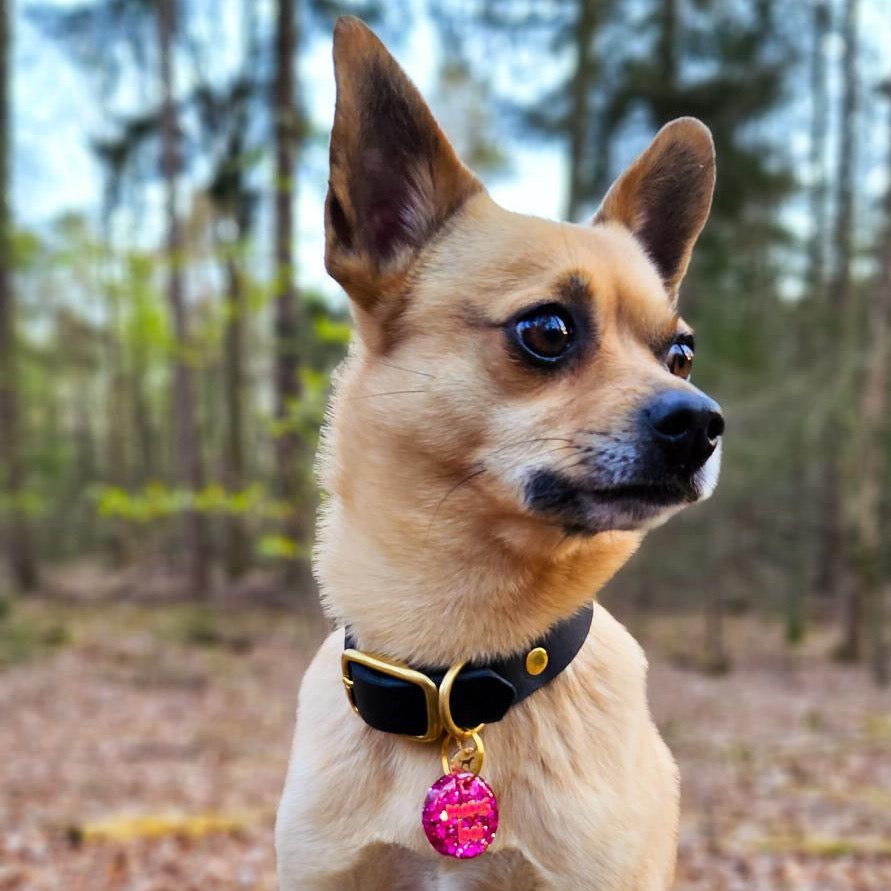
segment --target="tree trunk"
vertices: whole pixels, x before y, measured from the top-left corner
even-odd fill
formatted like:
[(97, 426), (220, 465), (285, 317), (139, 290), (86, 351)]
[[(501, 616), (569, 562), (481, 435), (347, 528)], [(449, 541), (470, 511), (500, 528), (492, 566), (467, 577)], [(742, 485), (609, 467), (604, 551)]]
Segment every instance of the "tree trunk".
[[(818, 359), (819, 335), (827, 328), (827, 309), (825, 300), (827, 213), (827, 174), (826, 167), (828, 103), (824, 47), (830, 21), (829, 9), (825, 0), (815, 0), (813, 8), (809, 80), (811, 97), (810, 160), (812, 181), (809, 185), (811, 228), (808, 247), (807, 292), (799, 324), (801, 333), (798, 360), (804, 366), (812, 366)], [(806, 633), (808, 594), (814, 585), (814, 543), (820, 528), (814, 517), (819, 518), (825, 489), (822, 443), (816, 443), (802, 431), (798, 446), (802, 459), (796, 467), (793, 486), (797, 496), (796, 522), (797, 538), (796, 571), (790, 580), (786, 601), (786, 619), (785, 638), (789, 644), (801, 643)], [(824, 578), (817, 587), (824, 595), (830, 586)]]
[[(224, 467), (226, 490), (230, 493), (241, 491), (245, 485), (244, 439), (242, 408), (244, 398), (243, 351), (245, 307), (243, 275), (236, 257), (232, 255), (230, 245), (226, 265), (226, 324), (224, 336), (224, 377), (226, 426), (224, 440)], [(225, 565), (228, 578), (236, 579), (243, 575), (248, 565), (248, 538), (245, 531), (243, 518), (237, 515), (228, 515), (225, 527), (226, 546), (225, 551)], [(244, 226), (238, 225), (239, 241), (245, 236)]]
[(662, 88), (669, 93), (673, 93), (676, 87), (678, 74), (678, 63), (677, 40), (678, 31), (677, 0), (662, 0), (660, 18), (660, 33), (658, 45), (659, 64), (662, 78)]
[(587, 165), (589, 161), (587, 149), (591, 116), (590, 105), (596, 71), (596, 62), (593, 43), (596, 32), (599, 0), (577, 0), (577, 18), (574, 31), (575, 37), (575, 69), (571, 83), (571, 112), (569, 142), (569, 188), (567, 202), (567, 218), (572, 221), (576, 221), (587, 195)]
[(296, 88), (295, 59), (297, 44), (296, 0), (277, 0), (277, 17), (275, 41), (275, 76), (273, 94), (275, 129), (275, 308), (274, 312), (276, 453), (278, 493), (287, 510), (284, 533), (296, 543), (301, 544), (305, 531), (301, 515), (302, 500), (300, 465), (302, 446), (300, 435), (293, 422), (294, 408), (301, 395), (299, 374), (300, 362), (298, 339), (300, 320), (299, 298), (295, 284), (293, 236), (297, 152), (302, 135), (299, 112), (295, 102)]
[(131, 394), (132, 412), (132, 422), (136, 435), (136, 443), (139, 459), (135, 464), (134, 481), (138, 484), (144, 485), (153, 480), (157, 471), (155, 455), (156, 432), (152, 420), (148, 396), (145, 389), (145, 381), (148, 365), (143, 347), (137, 346), (133, 351), (131, 370), (128, 383)]
[[(178, 115), (173, 96), (172, 52), (176, 21), (176, 0), (159, 0), (157, 10), (162, 98), (161, 130), (162, 150), (162, 168), (165, 186), (168, 273), (167, 290), (176, 341), (173, 374), (174, 449), (180, 482), (190, 490), (193, 498), (204, 488), (204, 480), (197, 421), (193, 371), (184, 353), (190, 343), (182, 271), (184, 242), (178, 213), (178, 177), (180, 165), (180, 153)], [(190, 594), (197, 598), (206, 598), (208, 594), (210, 553), (206, 519), (193, 507), (186, 512), (186, 541), (189, 577), (188, 582)]]
[(117, 306), (117, 297), (111, 294), (105, 304), (109, 314), (109, 321), (105, 353), (109, 368), (107, 400), (110, 421), (106, 426), (106, 449), (107, 479), (115, 486), (126, 487), (129, 481), (127, 472), (126, 425), (120, 422), (126, 415), (126, 375), (123, 362)]
[(6, 528), (6, 543), (11, 574), (14, 584), (23, 591), (30, 592), (38, 586), (38, 573), (29, 526), (23, 511), (21, 501), (25, 483), (25, 470), (21, 454), (19, 397), (17, 373), (16, 306), (12, 265), (12, 228), (10, 203), (11, 61), (11, 12), (7, 0), (0, 0), (0, 520)]
[(76, 470), (73, 489), (75, 494), (86, 489), (91, 483), (95, 482), (97, 469), (95, 440), (93, 428), (94, 406), (90, 398), (89, 371), (85, 370), (76, 376), (81, 379), (75, 384), (75, 392), (72, 396), (74, 420), (73, 439), (74, 462)]
[[(99, 475), (104, 477), (112, 486), (126, 488), (131, 481), (127, 470), (126, 425), (120, 421), (127, 416), (127, 376), (124, 364), (124, 354), (121, 332), (119, 298), (112, 275), (110, 256), (106, 254), (103, 258), (101, 285), (105, 298), (105, 305), (108, 319), (105, 343), (105, 355), (109, 371), (106, 392), (107, 418), (105, 428), (104, 474), (97, 468)], [(119, 567), (127, 561), (127, 531), (125, 523), (113, 524), (108, 540), (109, 554), (112, 564)], [(111, 246), (111, 205), (107, 204), (103, 211), (102, 226), (103, 243)]]
[(830, 298), (834, 307), (840, 314), (849, 308), (851, 301), (851, 287), (850, 266), (851, 262), (855, 191), (857, 115), (859, 108), (858, 45), (858, 31), (857, 27), (859, 0), (845, 0), (842, 33), (844, 49), (842, 68), (843, 87), (838, 165), (838, 202), (835, 229), (836, 264), (830, 291)]
[[(857, 114), (859, 99), (857, 18), (860, 0), (845, 0), (842, 33), (844, 49), (842, 77), (843, 81), (838, 166), (838, 196), (834, 238), (836, 255), (834, 271), (829, 289), (830, 307), (836, 319), (834, 329), (842, 331), (842, 363), (844, 368), (856, 351), (856, 307), (852, 299), (850, 274), (855, 192)], [(845, 438), (843, 411), (847, 399), (841, 399), (831, 415), (826, 441), (827, 467), (822, 519), (822, 545), (820, 585), (824, 593), (834, 597), (841, 603), (842, 637), (835, 654), (839, 659), (850, 661), (858, 660), (861, 654), (862, 609), (859, 586), (852, 584), (849, 562), (847, 558), (845, 517), (847, 504), (842, 463)]]
[[(883, 446), (886, 413), (888, 409), (889, 355), (891, 348), (891, 184), (887, 189), (885, 203), (885, 230), (879, 256), (879, 273), (869, 309), (869, 343), (867, 347), (867, 362), (861, 397), (860, 449), (857, 463), (860, 487), (856, 514), (857, 518), (858, 550), (857, 569), (858, 609), (861, 605), (870, 629), (871, 666), (875, 682), (883, 686), (889, 682), (884, 603), (886, 586), (882, 570), (882, 522), (881, 497), (886, 477), (886, 458)], [(891, 171), (891, 150), (889, 150), (889, 171)]]
[(829, 8), (824, 0), (815, 0), (813, 11), (813, 28), (810, 67), (811, 119), (810, 142), (810, 161), (812, 181), (809, 192), (810, 204), (811, 230), (809, 244), (808, 282), (811, 301), (821, 304), (825, 279), (825, 251), (827, 200), (828, 195), (826, 169), (828, 106), (827, 86), (824, 47), (830, 20)]

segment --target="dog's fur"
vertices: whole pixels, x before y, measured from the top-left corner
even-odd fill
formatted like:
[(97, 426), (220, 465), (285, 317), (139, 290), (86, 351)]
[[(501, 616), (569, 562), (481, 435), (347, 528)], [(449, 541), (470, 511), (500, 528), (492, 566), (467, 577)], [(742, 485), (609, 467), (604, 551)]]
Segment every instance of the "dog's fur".
[[(714, 177), (714, 152), (708, 129), (691, 118), (669, 123), (612, 188), (591, 225), (570, 225), (510, 213), (498, 207), (454, 153), (416, 90), (376, 37), (356, 19), (340, 19), (335, 32), (334, 53), (338, 89), (326, 217), (326, 266), (351, 297), (358, 337), (338, 376), (321, 452), (322, 507), (316, 566), (327, 612), (352, 628), (362, 649), (416, 664), (446, 664), (518, 651), (591, 598), (632, 554), (645, 531), (682, 506), (639, 504), (631, 497), (600, 501), (600, 488), (635, 482), (641, 475), (639, 431), (632, 422), (647, 399), (659, 391), (694, 389), (665, 367), (664, 347), (684, 326), (675, 309), (678, 288), (710, 206)], [(291, 761), (276, 830), (281, 889), (579, 889), (653, 891), (670, 887), (674, 866), (679, 797), (677, 770), (649, 715), (645, 689), (646, 661), (637, 643), (606, 611), (596, 605), (590, 637), (567, 671), (485, 730), (485, 775), (498, 795), (502, 819), (491, 851), (471, 862), (451, 861), (432, 852), (419, 825), (422, 796), (440, 771), (438, 747), (374, 731), (350, 710), (339, 678), (343, 630), (331, 633), (303, 678)], [(511, 353), (504, 329), (519, 310), (550, 300), (579, 305), (588, 321), (583, 350), (558, 374), (527, 367)], [(709, 495), (717, 477), (718, 452), (696, 474), (684, 503)]]

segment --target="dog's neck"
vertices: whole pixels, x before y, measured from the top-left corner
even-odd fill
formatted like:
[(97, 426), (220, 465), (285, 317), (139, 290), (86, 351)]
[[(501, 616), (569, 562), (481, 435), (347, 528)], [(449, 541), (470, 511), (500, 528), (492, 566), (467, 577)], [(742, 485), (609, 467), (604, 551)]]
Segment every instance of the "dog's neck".
[(334, 492), (324, 505), (317, 554), (317, 570), (326, 609), (340, 624), (348, 624), (361, 648), (418, 665), (449, 665), (462, 660), (494, 658), (518, 651), (591, 598), (632, 554), (640, 538), (632, 533), (609, 533), (576, 540), (527, 520), (475, 515), (468, 504), (457, 504), (431, 522), (429, 508), (412, 502), (404, 487), (377, 483), (367, 491), (353, 480), (348, 499)]

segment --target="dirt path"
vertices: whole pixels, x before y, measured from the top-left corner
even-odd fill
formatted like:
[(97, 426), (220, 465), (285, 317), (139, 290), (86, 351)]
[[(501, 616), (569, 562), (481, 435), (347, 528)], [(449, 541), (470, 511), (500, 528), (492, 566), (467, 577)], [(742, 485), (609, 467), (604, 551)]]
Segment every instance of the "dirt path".
[[(119, 608), (66, 616), (73, 642), (51, 655), (0, 672), (0, 891), (107, 891), (172, 891), (275, 888), (270, 830), (286, 762), (297, 683), (314, 634), (282, 614), (231, 617), (200, 633), (176, 611)], [(891, 713), (888, 698), (869, 690), (859, 672), (843, 670), (806, 655), (789, 662), (764, 653), (763, 631), (754, 627), (737, 639), (737, 650), (750, 653), (735, 674), (715, 681), (654, 658), (650, 687), (657, 717), (682, 766), (685, 795), (677, 891), (818, 891), (887, 891), (891, 886)], [(658, 646), (668, 652), (679, 642), (670, 636)], [(671, 634), (683, 639), (684, 625), (673, 625)]]

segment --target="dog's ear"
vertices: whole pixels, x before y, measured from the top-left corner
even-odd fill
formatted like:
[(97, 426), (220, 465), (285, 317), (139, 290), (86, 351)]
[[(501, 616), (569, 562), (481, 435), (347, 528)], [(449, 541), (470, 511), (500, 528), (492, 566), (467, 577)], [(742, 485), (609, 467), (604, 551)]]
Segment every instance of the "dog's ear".
[(679, 286), (686, 271), (694, 244), (706, 221), (711, 205), (715, 179), (715, 157), (713, 141), (709, 129), (695, 118), (685, 117), (670, 122), (661, 129), (648, 147), (612, 185), (594, 219), (595, 223), (614, 221), (626, 226), (640, 242), (655, 265), (672, 300), (676, 299)]
[(337, 89), (335, 117), (330, 146), (330, 175), (325, 215), (326, 237), (326, 268), (362, 310), (373, 314), (390, 312), (381, 305), (398, 299), (406, 274), (421, 248), (437, 230), (481, 185), (459, 160), (415, 87), (373, 32), (355, 17), (340, 17), (334, 31), (334, 60)]

